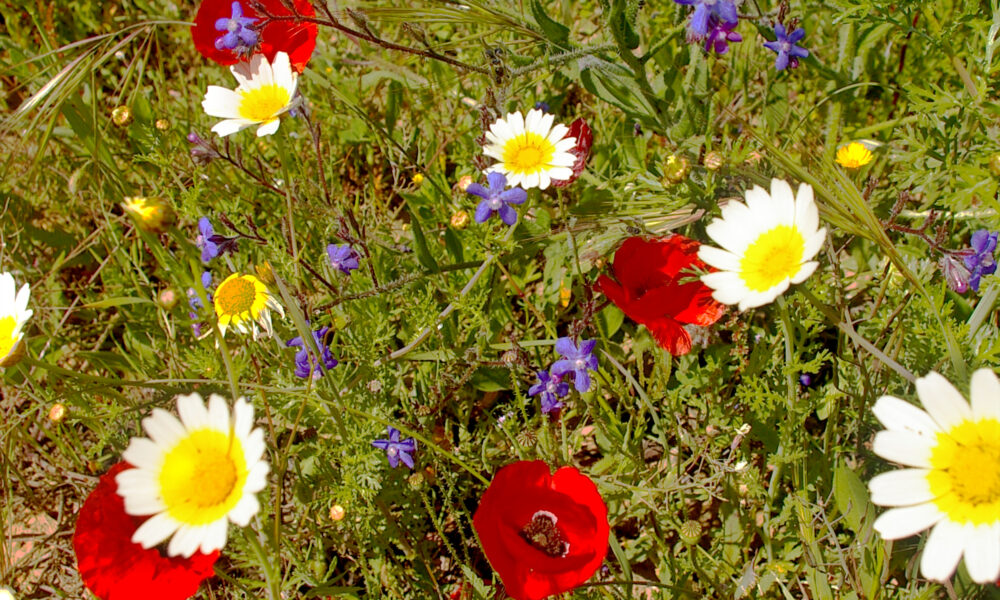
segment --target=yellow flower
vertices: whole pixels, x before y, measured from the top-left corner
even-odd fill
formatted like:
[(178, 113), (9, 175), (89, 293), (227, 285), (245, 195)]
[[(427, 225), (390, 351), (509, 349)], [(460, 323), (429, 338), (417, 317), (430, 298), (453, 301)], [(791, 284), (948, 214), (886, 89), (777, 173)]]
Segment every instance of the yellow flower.
[(872, 161), (873, 155), (869, 149), (864, 145), (858, 142), (852, 142), (844, 146), (842, 146), (837, 150), (836, 162), (842, 166), (849, 169), (857, 169), (867, 164)]
[(22, 358), (24, 350), (23, 337), (23, 328), (34, 312), (27, 309), (30, 293), (30, 285), (24, 284), (18, 291), (13, 277), (9, 272), (0, 273), (0, 367), (8, 367), (14, 365)]
[(283, 308), (268, 291), (264, 283), (252, 275), (242, 275), (234, 273), (221, 283), (216, 290), (214, 296), (215, 311), (219, 319), (219, 327), (224, 335), (230, 326), (243, 333), (247, 332), (247, 324), (251, 326), (254, 339), (258, 339), (260, 326), (268, 337), (272, 334), (270, 310), (274, 310), (283, 316)]
[(131, 216), (141, 230), (152, 233), (163, 233), (173, 224), (175, 216), (173, 211), (169, 204), (159, 197), (125, 197), (122, 206), (125, 212)]

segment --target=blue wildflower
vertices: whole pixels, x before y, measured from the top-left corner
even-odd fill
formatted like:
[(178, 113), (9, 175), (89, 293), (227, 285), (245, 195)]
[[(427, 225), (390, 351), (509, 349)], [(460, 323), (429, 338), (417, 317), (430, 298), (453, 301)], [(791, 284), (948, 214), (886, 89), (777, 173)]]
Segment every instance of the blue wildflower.
[(561, 377), (551, 375), (546, 371), (542, 370), (537, 372), (538, 383), (530, 387), (528, 394), (530, 396), (540, 395), (541, 407), (543, 413), (549, 413), (562, 408), (564, 404), (558, 399), (566, 396), (569, 392), (569, 384), (563, 381)]
[[(187, 291), (190, 310), (189, 317), (193, 320), (198, 318), (198, 312), (205, 306), (194, 288), (189, 288)], [(212, 284), (212, 276), (210, 272), (206, 271), (201, 274), (202, 287), (206, 290), (207, 301), (212, 302), (212, 295), (209, 291)], [(203, 326), (199, 321), (191, 325), (196, 337), (201, 337)]]
[(804, 58), (809, 56), (809, 51), (796, 45), (804, 37), (806, 32), (803, 28), (797, 28), (791, 34), (787, 34), (784, 26), (779, 23), (774, 26), (774, 32), (776, 37), (776, 41), (763, 43), (765, 47), (777, 53), (777, 57), (775, 63), (775, 68), (779, 71), (783, 70), (787, 67), (796, 68), (799, 63), (799, 58)]
[(695, 6), (688, 29), (690, 36), (697, 39), (704, 38), (710, 32), (710, 17), (713, 17), (723, 24), (735, 26), (738, 22), (739, 17), (735, 3), (731, 0), (675, 0), (676, 3), (684, 5)]
[(347, 275), (351, 275), (351, 271), (359, 268), (359, 254), (348, 244), (340, 245), (330, 244), (327, 248), (328, 257), (332, 267)]
[(560, 377), (571, 372), (575, 375), (574, 386), (581, 393), (589, 391), (591, 385), (591, 380), (588, 370), (596, 370), (598, 366), (597, 358), (592, 354), (596, 345), (596, 340), (582, 340), (577, 347), (569, 337), (564, 337), (557, 340), (555, 348), (564, 358), (555, 362), (551, 368), (551, 374)]
[(214, 233), (214, 229), (210, 221), (207, 217), (201, 217), (198, 222), (199, 234), (196, 240), (197, 247), (201, 249), (201, 260), (206, 263), (219, 256), (228, 252), (235, 252), (237, 245), (237, 238), (224, 236)]
[(332, 356), (329, 346), (324, 343), (325, 337), (329, 331), (330, 327), (324, 327), (311, 332), (316, 345), (320, 352), (320, 360), (315, 359), (301, 336), (296, 337), (286, 342), (286, 347), (296, 347), (301, 349), (295, 354), (295, 376), (302, 378), (309, 378), (311, 370), (313, 379), (318, 379), (328, 370), (338, 365), (338, 361)]
[(372, 446), (385, 451), (390, 467), (396, 468), (401, 460), (410, 469), (414, 469), (414, 460), (412, 456), (415, 452), (417, 447), (416, 442), (413, 438), (407, 438), (400, 441), (400, 432), (392, 426), (387, 427), (388, 439), (379, 439), (372, 442)]
[(730, 23), (723, 22), (713, 16), (709, 22), (709, 29), (705, 39), (705, 51), (714, 51), (720, 55), (728, 53), (730, 42), (739, 42), (743, 40), (742, 36), (734, 31), (738, 23), (734, 22)]
[(542, 101), (537, 101), (534, 106), (535, 109), (540, 110), (546, 113), (551, 113), (551, 108), (546, 102)]
[(505, 191), (506, 183), (506, 177), (503, 173), (492, 172), (487, 175), (488, 183), (485, 187), (478, 183), (472, 183), (466, 188), (466, 192), (477, 196), (483, 199), (477, 207), (474, 218), (477, 223), (483, 223), (495, 214), (499, 214), (500, 219), (507, 225), (514, 225), (517, 220), (517, 212), (509, 205), (521, 205), (527, 200), (527, 192), (519, 187), (512, 188)]
[(994, 258), (994, 254), (998, 241), (999, 232), (991, 232), (985, 229), (974, 231), (971, 237), (970, 244), (972, 248), (964, 257), (964, 263), (970, 272), (969, 285), (973, 290), (978, 292), (982, 275), (994, 274), (998, 267)]
[(215, 25), (216, 31), (226, 32), (215, 40), (215, 47), (219, 50), (229, 50), (248, 53), (257, 44), (258, 38), (257, 32), (249, 27), (256, 22), (256, 18), (244, 17), (241, 2), (233, 1), (231, 8), (231, 17), (217, 19)]

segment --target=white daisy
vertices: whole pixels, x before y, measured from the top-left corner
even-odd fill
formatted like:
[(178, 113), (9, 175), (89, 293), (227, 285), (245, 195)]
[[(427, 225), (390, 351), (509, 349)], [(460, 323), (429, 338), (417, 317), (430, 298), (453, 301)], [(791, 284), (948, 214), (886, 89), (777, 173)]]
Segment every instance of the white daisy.
[(1000, 382), (990, 369), (980, 369), (973, 374), (971, 381), (971, 404), (942, 376), (933, 372), (916, 381), (916, 391), (926, 411), (892, 396), (880, 397), (872, 411), (887, 429), (875, 435), (873, 450), (879, 456), (909, 467), (877, 475), (869, 483), (873, 504), (894, 507), (875, 520), (874, 527), (886, 540), (905, 538), (932, 527), (921, 556), (921, 573), (930, 580), (945, 581), (952, 575), (963, 555), (970, 577), (979, 584), (992, 583), (1000, 577)]
[(484, 154), (498, 160), (488, 171), (505, 173), (509, 187), (535, 188), (546, 189), (552, 180), (569, 180), (573, 174), (572, 167), (577, 157), (570, 152), (576, 145), (576, 137), (566, 137), (569, 130), (565, 125), (557, 124), (553, 127), (554, 116), (533, 108), (524, 119), (520, 112), (511, 113), (493, 123), (485, 134), (487, 142), (483, 150)]
[(18, 291), (13, 277), (9, 272), (2, 272), (0, 276), (0, 366), (4, 367), (13, 365), (20, 358), (23, 347), (22, 343), (24, 326), (34, 312), (27, 309), (30, 293), (30, 287), (26, 282)]
[(274, 310), (283, 316), (283, 309), (276, 299), (268, 291), (266, 285), (254, 276), (234, 273), (221, 283), (214, 292), (214, 304), (222, 335), (231, 326), (241, 333), (247, 333), (249, 324), (254, 339), (258, 339), (261, 328), (268, 337), (272, 334), (272, 324), (270, 311)]
[(733, 200), (722, 208), (722, 215), (706, 227), (706, 233), (723, 248), (701, 245), (698, 258), (720, 271), (702, 275), (702, 281), (714, 290), (713, 299), (725, 304), (738, 304), (740, 310), (765, 305), (773, 301), (793, 283), (801, 283), (814, 272), (819, 263), (811, 260), (818, 252), (825, 238), (826, 228), (819, 228), (818, 208), (814, 201), (812, 186), (801, 184), (796, 196), (787, 182), (773, 178), (770, 194), (758, 185), (746, 192), (746, 204)]
[(210, 85), (202, 103), (205, 114), (226, 119), (213, 126), (211, 130), (222, 137), (258, 124), (257, 137), (276, 133), (280, 123), (280, 116), (294, 106), (297, 81), (297, 73), (291, 69), (288, 54), (278, 51), (272, 65), (263, 54), (255, 54), (249, 62), (242, 62), (232, 66), (230, 70), (240, 85), (234, 90)]
[(150, 438), (132, 438), (122, 458), (135, 467), (117, 474), (118, 494), (123, 497), (126, 513), (137, 516), (153, 515), (133, 533), (132, 541), (148, 549), (169, 539), (167, 555), (189, 557), (199, 550), (206, 554), (222, 548), (226, 542), (229, 521), (245, 527), (260, 508), (255, 494), (265, 488), (269, 465), (263, 458), (265, 447), (262, 429), (253, 429), (253, 407), (242, 398), (236, 400), (231, 416), (226, 401), (219, 395), (210, 395), (207, 409), (199, 393), (176, 397), (180, 420), (158, 407), (141, 424)]

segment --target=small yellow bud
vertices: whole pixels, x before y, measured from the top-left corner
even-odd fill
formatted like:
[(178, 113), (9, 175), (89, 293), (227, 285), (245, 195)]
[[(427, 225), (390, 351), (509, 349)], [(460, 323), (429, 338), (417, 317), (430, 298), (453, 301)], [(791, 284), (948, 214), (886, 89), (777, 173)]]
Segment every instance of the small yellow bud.
[(415, 490), (419, 490), (422, 486), (424, 482), (424, 476), (419, 472), (415, 472), (408, 477), (408, 483), (411, 488)]
[(338, 504), (333, 504), (330, 509), (329, 516), (332, 521), (341, 521), (345, 516), (346, 512), (344, 507)]
[(50, 409), (48, 416), (49, 420), (55, 423), (60, 423), (64, 421), (67, 414), (67, 410), (65, 406), (60, 403), (55, 403)]
[(412, 183), (417, 186), (421, 185), (424, 180), (424, 176), (420, 173), (416, 173), (412, 178)]
[(275, 285), (275, 279), (272, 267), (268, 261), (264, 261), (263, 263), (255, 266), (255, 270), (258, 277), (261, 281), (268, 285)]
[(175, 217), (174, 211), (164, 199), (157, 197), (126, 197), (122, 205), (124, 210), (135, 222), (138, 228), (144, 231), (152, 233), (163, 233), (174, 223)]
[(565, 282), (561, 282), (560, 287), (559, 293), (560, 299), (560, 305), (564, 308), (568, 307), (571, 298), (572, 292), (571, 288), (565, 287)]
[(122, 105), (124, 106), (119, 106), (113, 109), (111, 115), (112, 120), (115, 125), (121, 127), (127, 126), (132, 120), (132, 113), (130, 107)]
[(167, 131), (170, 127), (170, 122), (166, 119), (160, 119), (156, 120), (155, 125), (156, 129), (162, 131)]
[(724, 165), (725, 160), (722, 154), (716, 151), (711, 151), (706, 154), (704, 158), (703, 163), (706, 169), (713, 171), (720, 169)]
[(989, 167), (992, 174), (997, 177), (1000, 177), (1000, 154), (994, 154), (990, 159), (989, 163)]
[(664, 176), (667, 181), (672, 184), (676, 184), (682, 182), (687, 176), (690, 169), (690, 164), (687, 158), (674, 155), (670, 155), (664, 163)]
[(469, 175), (465, 175), (460, 178), (456, 184), (457, 187), (460, 191), (465, 192), (469, 185), (473, 184), (473, 178)]
[(452, 227), (459, 230), (464, 229), (467, 227), (470, 221), (470, 215), (464, 210), (458, 210), (451, 216), (450, 222)]

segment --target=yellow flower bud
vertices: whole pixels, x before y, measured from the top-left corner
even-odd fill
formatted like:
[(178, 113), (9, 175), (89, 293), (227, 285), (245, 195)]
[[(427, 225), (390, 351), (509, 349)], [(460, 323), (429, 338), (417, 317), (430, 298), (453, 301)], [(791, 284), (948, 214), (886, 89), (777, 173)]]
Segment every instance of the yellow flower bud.
[(690, 164), (687, 158), (674, 155), (670, 155), (664, 163), (664, 176), (667, 182), (671, 184), (676, 184), (682, 182), (687, 176), (690, 169)]
[(473, 183), (473, 178), (469, 175), (465, 175), (460, 178), (456, 184), (457, 187), (460, 191), (465, 192), (470, 184)]
[(166, 119), (160, 119), (156, 120), (155, 125), (156, 129), (161, 131), (165, 131), (170, 128), (170, 122)]
[(273, 269), (268, 261), (264, 261), (263, 263), (255, 266), (255, 270), (259, 279), (267, 285), (274, 285), (275, 281)]
[(420, 173), (416, 173), (412, 178), (412, 183), (417, 186), (421, 185), (424, 180), (424, 176)]
[(346, 512), (344, 507), (338, 504), (335, 504), (331, 506), (329, 514), (330, 519), (334, 521), (341, 521), (345, 516)]
[(459, 230), (466, 228), (470, 221), (470, 215), (464, 210), (458, 210), (451, 216), (450, 222), (452, 227)]
[(50, 409), (48, 416), (49, 420), (55, 423), (60, 423), (64, 421), (67, 414), (66, 406), (60, 403), (55, 403)]
[(127, 126), (132, 120), (132, 111), (128, 106), (119, 106), (113, 109), (111, 115), (112, 120), (115, 125), (121, 127)]
[(124, 210), (135, 222), (138, 228), (144, 231), (157, 234), (165, 232), (175, 221), (175, 213), (168, 203), (164, 199), (157, 197), (126, 197), (122, 205)]

